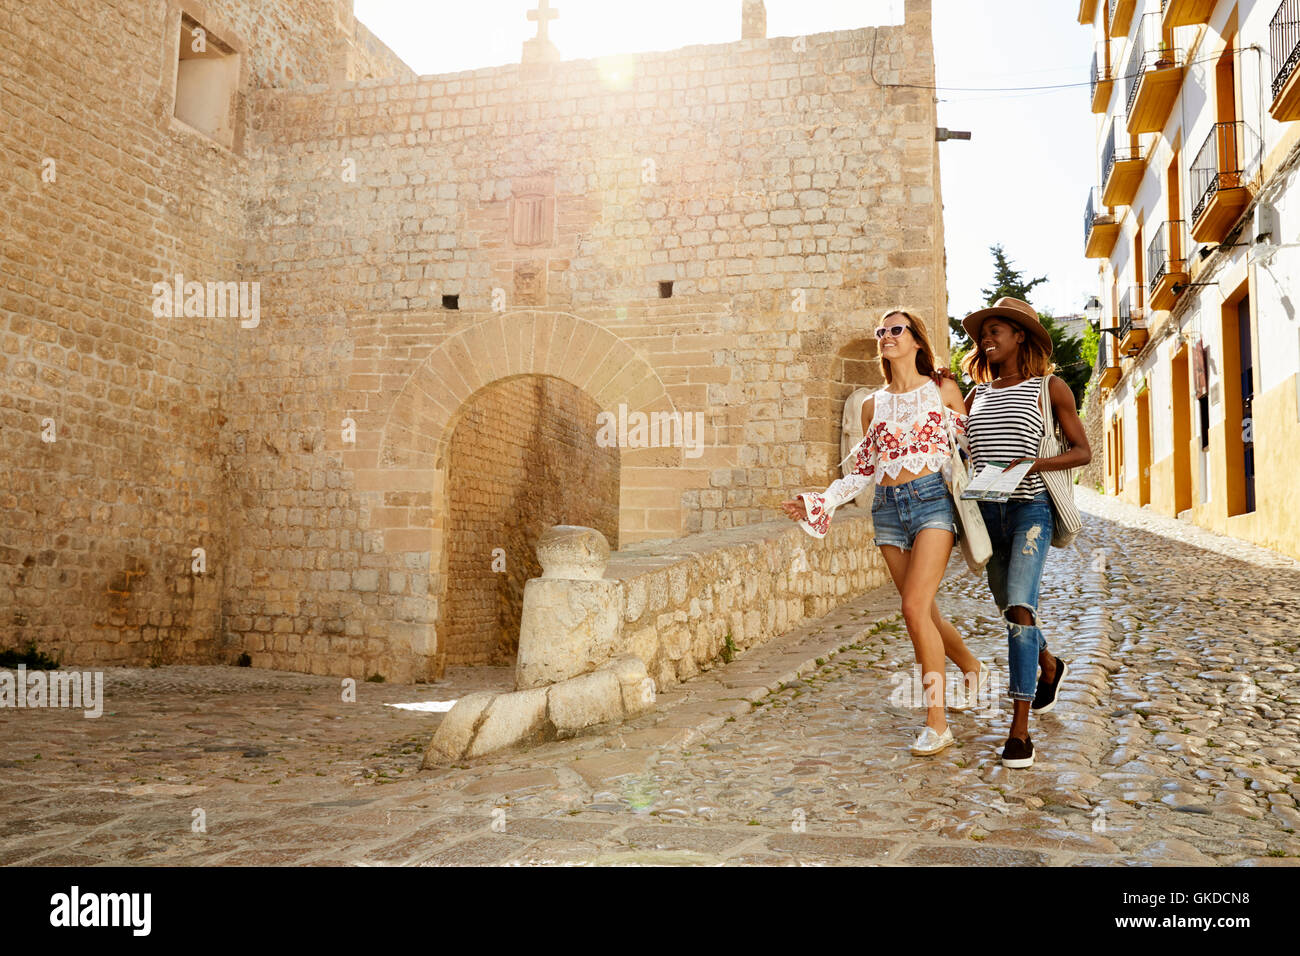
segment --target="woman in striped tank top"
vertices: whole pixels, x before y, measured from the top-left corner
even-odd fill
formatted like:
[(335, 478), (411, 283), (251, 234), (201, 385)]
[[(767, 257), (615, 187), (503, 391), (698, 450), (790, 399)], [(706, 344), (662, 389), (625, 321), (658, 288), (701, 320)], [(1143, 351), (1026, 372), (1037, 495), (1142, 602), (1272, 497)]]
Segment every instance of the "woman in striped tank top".
[[(1018, 299), (1003, 296), (992, 307), (968, 315), (962, 323), (975, 346), (963, 362), (963, 370), (977, 385), (965, 398), (973, 473), (992, 462), (1006, 462), (1007, 469), (1026, 460), (1033, 464), (1007, 502), (980, 501), (979, 505), (994, 549), (987, 568), (989, 588), (1008, 625), (1009, 690), (1013, 703), (1012, 725), (1000, 759), (1009, 769), (1032, 766), (1035, 751), (1028, 730), (1029, 712), (1044, 713), (1053, 709), (1068, 664), (1048, 651), (1037, 618), (1040, 580), (1052, 537), (1054, 517), (1050, 497), (1039, 472), (1085, 466), (1092, 456), (1071, 389), (1061, 378), (1051, 376), (1052, 340), (1031, 305)], [(1048, 377), (1051, 406), (1071, 447), (1065, 453), (1049, 458), (1038, 458), (1039, 442), (1045, 433), (1045, 414), (1039, 403), (1043, 375)]]

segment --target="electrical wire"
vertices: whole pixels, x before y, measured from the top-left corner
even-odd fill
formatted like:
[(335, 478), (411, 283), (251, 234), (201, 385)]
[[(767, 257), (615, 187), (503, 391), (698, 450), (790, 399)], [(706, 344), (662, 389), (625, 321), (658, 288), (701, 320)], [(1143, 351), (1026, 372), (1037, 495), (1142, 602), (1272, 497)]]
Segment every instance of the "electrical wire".
[[(1012, 93), (1052, 92), (1057, 90), (1074, 89), (1093, 86), (1092, 80), (1071, 83), (1030, 86), (995, 87), (962, 87), (901, 83), (881, 83), (874, 74), (874, 65), (876, 57), (876, 43), (879, 33), (878, 28), (873, 36), (872, 55), (868, 71), (873, 82), (880, 88), (900, 88), (921, 89), (939, 92), (979, 92)], [(1213, 55), (1183, 63), (1184, 68), (1206, 63), (1216, 62), (1219, 58)], [(1113, 82), (1125, 81), (1149, 71), (1142, 70), (1137, 73), (1117, 75), (1111, 78)], [(1251, 48), (1242, 46), (1237, 52)]]

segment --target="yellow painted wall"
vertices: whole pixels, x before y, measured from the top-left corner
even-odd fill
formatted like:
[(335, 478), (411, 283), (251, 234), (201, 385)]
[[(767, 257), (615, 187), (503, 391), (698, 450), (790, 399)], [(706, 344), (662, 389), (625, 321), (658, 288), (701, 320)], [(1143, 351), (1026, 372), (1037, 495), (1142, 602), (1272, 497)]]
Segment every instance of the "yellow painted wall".
[[(1193, 520), (1198, 525), (1300, 558), (1300, 447), (1300, 424), (1296, 420), (1296, 383), (1294, 375), (1281, 384), (1256, 397), (1253, 404), (1256, 476), (1255, 480), (1256, 512), (1229, 517), (1226, 513), (1228, 470), (1223, 422), (1211, 428), (1209, 454), (1210, 500), (1202, 505), (1198, 480), (1196, 438), (1193, 434), (1188, 458), (1192, 462)], [(1152, 509), (1174, 517), (1173, 455), (1167, 456), (1152, 466)], [(1133, 477), (1118, 498), (1136, 505), (1138, 501), (1138, 481)], [(1240, 469), (1240, 464), (1234, 460), (1232, 467)]]

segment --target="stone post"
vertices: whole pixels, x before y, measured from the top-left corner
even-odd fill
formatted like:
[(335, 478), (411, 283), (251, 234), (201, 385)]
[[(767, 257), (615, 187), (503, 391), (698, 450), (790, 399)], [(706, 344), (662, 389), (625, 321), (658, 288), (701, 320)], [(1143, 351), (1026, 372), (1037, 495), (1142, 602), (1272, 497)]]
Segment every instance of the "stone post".
[(741, 39), (766, 39), (766, 12), (763, 0), (743, 0), (742, 9), (742, 30)]
[(589, 527), (557, 525), (543, 533), (536, 548), (543, 575), (529, 580), (525, 585), (517, 656), (515, 689), (519, 690), (544, 686), (590, 672), (622, 652), (622, 627), (625, 597), (622, 581), (603, 579), (610, 552), (608, 542), (600, 532)]

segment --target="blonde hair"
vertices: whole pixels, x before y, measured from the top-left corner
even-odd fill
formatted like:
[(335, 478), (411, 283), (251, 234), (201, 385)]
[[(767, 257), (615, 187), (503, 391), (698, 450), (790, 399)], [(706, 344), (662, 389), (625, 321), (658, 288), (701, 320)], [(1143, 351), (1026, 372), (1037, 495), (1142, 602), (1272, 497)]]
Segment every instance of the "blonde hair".
[[(883, 323), (892, 316), (900, 315), (906, 318), (908, 327), (919, 348), (915, 356), (916, 370), (923, 375), (931, 378), (936, 371), (933, 348), (927, 331), (924, 325), (917, 317), (903, 309), (890, 309), (882, 315), (879, 321)], [(878, 359), (886, 384), (892, 384), (892, 373), (889, 360), (878, 353)]]
[[(997, 316), (990, 316), (983, 321), (1000, 319), (1017, 331), (1024, 333), (1024, 339), (1019, 345), (1017, 352), (1017, 362), (1019, 374), (1026, 379), (1051, 374), (1057, 369), (1046, 347), (1014, 321)], [(964, 374), (975, 383), (985, 383), (993, 380), (992, 366), (975, 341), (975, 345), (962, 361), (961, 366)]]

